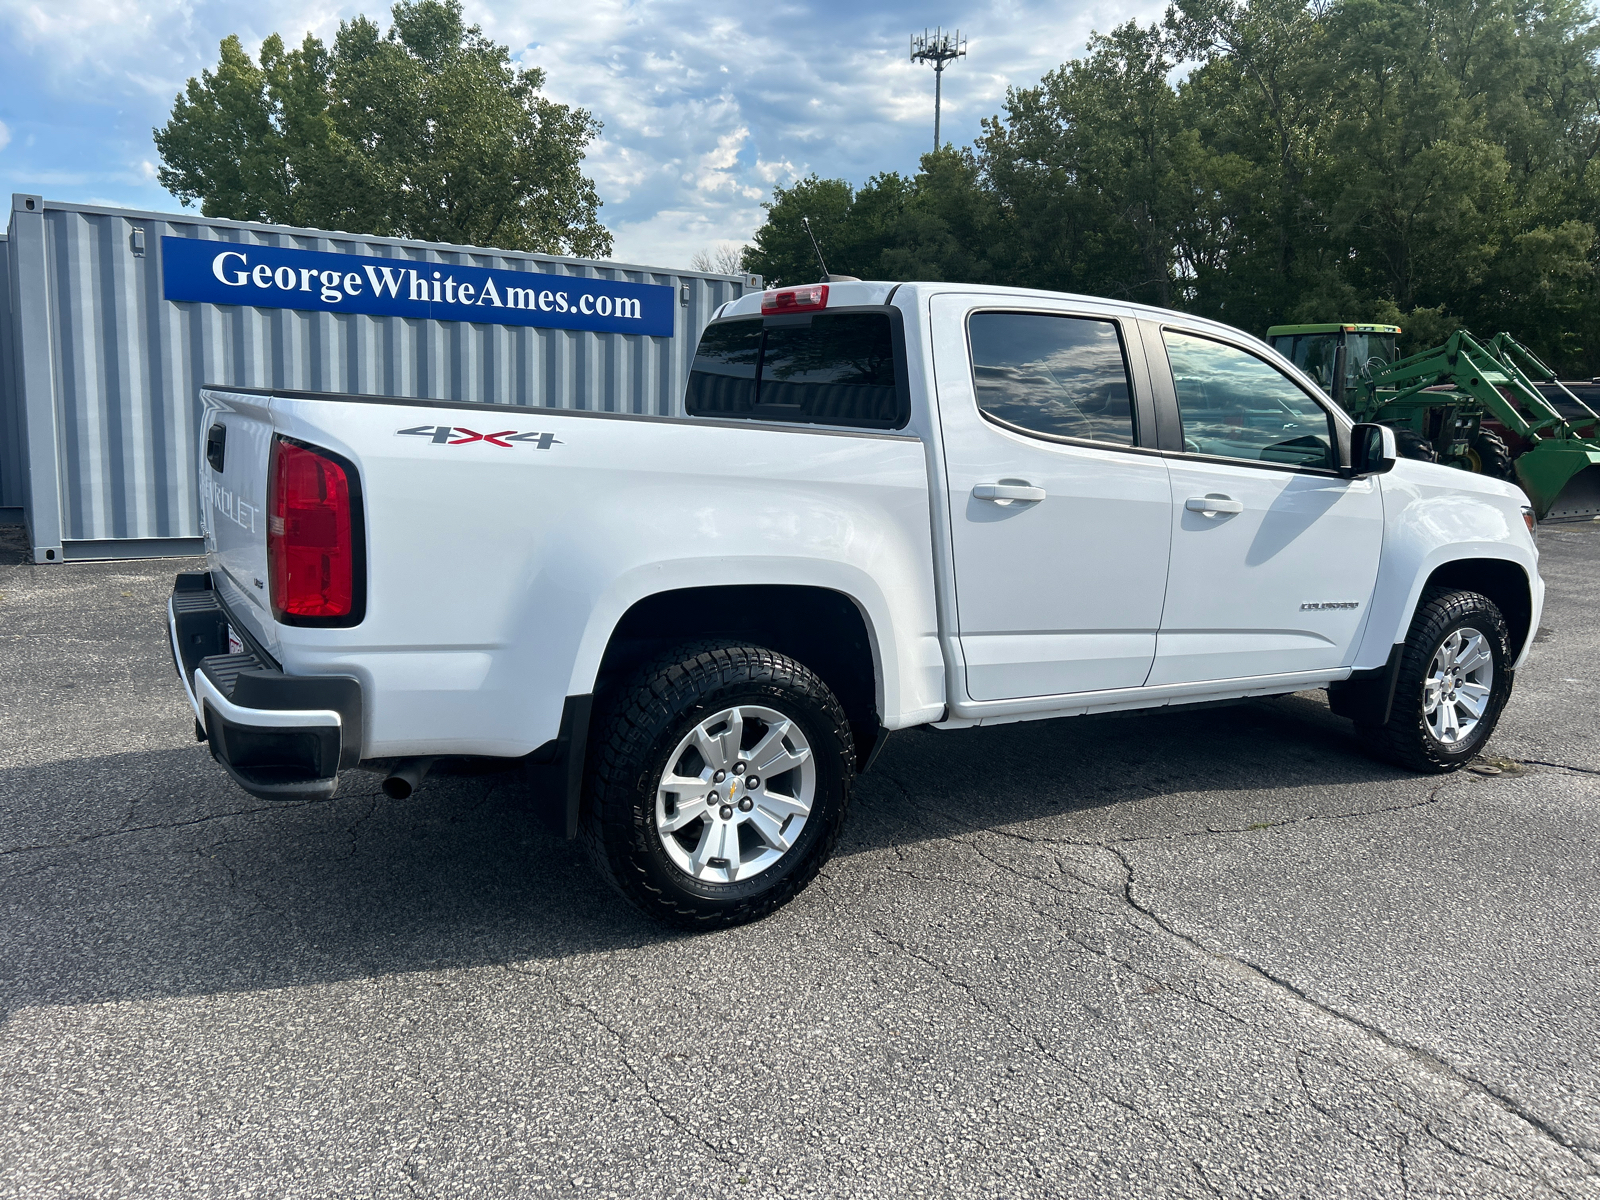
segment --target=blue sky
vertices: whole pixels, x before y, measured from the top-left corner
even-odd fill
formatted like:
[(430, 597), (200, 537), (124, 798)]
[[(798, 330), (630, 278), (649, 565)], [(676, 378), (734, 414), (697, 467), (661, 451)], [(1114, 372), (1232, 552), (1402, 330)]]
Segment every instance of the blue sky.
[[(946, 2), (863, 4), (806, 2), (722, 3), (715, 0), (585, 0), (567, 7), (466, 0), (466, 14), (524, 64), (545, 68), (549, 96), (590, 109), (607, 127), (587, 158), (620, 261), (682, 267), (695, 252), (749, 239), (773, 186), (813, 172), (859, 182), (878, 170), (912, 171), (932, 140), (933, 73), (907, 61), (907, 37), (929, 25), (960, 26), (970, 53), (945, 73), (944, 137), (960, 144), (974, 140), (984, 117), (999, 111), (1007, 85), (1032, 85), (1047, 69), (1081, 53), (1090, 30), (1159, 17), (1163, 3)], [(296, 43), (308, 29), (329, 41), (340, 20), (364, 11), (387, 22), (387, 3), (316, 4), (298, 0), (181, 0), (161, 6), (132, 0), (0, 0), (0, 193), (37, 192), (53, 199), (176, 211), (179, 204), (156, 183), (151, 127), (163, 122), (184, 80), (215, 64), (219, 40), (237, 32), (253, 54), (270, 32)]]

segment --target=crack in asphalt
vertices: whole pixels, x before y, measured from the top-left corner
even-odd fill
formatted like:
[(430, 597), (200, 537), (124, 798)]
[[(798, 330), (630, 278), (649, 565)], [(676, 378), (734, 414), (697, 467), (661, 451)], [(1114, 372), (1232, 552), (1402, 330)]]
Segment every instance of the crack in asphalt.
[(433, 1132), (442, 1106), (435, 1091), (426, 1094), (430, 1105), (429, 1113), (423, 1122), (423, 1128), (419, 1130), (407, 1148), (405, 1155), (399, 1165), (399, 1170), (404, 1177), (407, 1190), (413, 1195), (426, 1195), (426, 1189), (415, 1163), (417, 1152), (425, 1138)]
[(1110, 838), (1101, 840), (1060, 838), (1026, 834), (1001, 827), (996, 827), (983, 831), (1021, 841), (1106, 849), (1119, 845), (1210, 836), (1251, 833), (1314, 822), (1349, 820), (1417, 809), (1437, 803), (1440, 792), (1448, 785), (1440, 785), (1421, 801), (1344, 813), (1313, 813), (1298, 817), (1260, 822), (1241, 827), (1224, 827), (1208, 826), (1204, 829)]
[[(1254, 823), (1243, 827), (1207, 827), (1199, 830), (1175, 831), (1101, 839), (1081, 839), (1022, 833), (1013, 829), (995, 826), (978, 831), (967, 830), (957, 832), (983, 832), (1024, 842), (1048, 845), (1067, 845), (1088, 848), (1110, 849), (1115, 845), (1257, 832), (1313, 822), (1349, 820), (1417, 809), (1435, 804), (1449, 783), (1443, 783), (1432, 789), (1424, 799), (1409, 803), (1385, 806), (1346, 813), (1313, 813), (1302, 816)], [(893, 775), (881, 771), (880, 775), (894, 785), (909, 803), (912, 799), (908, 785)], [(930, 837), (962, 845), (955, 833), (939, 833), (924, 822), (919, 822)]]
[(69, 848), (105, 838), (126, 836), (143, 832), (183, 828), (267, 812), (285, 811), (325, 802), (320, 800), (294, 802), (277, 802), (263, 807), (212, 814), (187, 820), (138, 826), (121, 826), (62, 841), (0, 848), (0, 856)]
[[(1465, 1073), (1430, 1052), (1410, 1044), (1363, 1020), (1316, 1000), (1293, 984), (1254, 964), (1211, 949), (1179, 931), (1134, 896), (1134, 868), (1119, 846), (1159, 840), (1245, 833), (1318, 821), (1347, 820), (1413, 810), (1436, 804), (1455, 780), (1438, 784), (1421, 800), (1346, 813), (1308, 815), (1236, 828), (1208, 826), (1205, 830), (1094, 840), (1041, 836), (993, 827), (963, 835), (936, 832), (926, 821), (914, 820), (931, 838), (966, 848), (990, 866), (1068, 899), (1079, 894), (986, 853), (976, 839), (983, 833), (1039, 846), (1069, 846), (1107, 851), (1119, 861), (1125, 878), (1119, 898), (1133, 911), (1192, 952), (1228, 965), (1234, 971), (1377, 1041), (1506, 1112), (1559, 1150), (1587, 1180), (1600, 1176), (1587, 1156), (1597, 1149), (1575, 1141), (1511, 1097)], [(1401, 1134), (1394, 1147), (1404, 1192), (1412, 1190), (1405, 1151), (1414, 1148), (1413, 1136), (1424, 1135), (1446, 1151), (1515, 1176), (1516, 1170), (1481, 1158), (1437, 1134), (1428, 1121), (1407, 1113), (1418, 1125), (1417, 1135)], [(1060, 930), (1072, 944), (1137, 976), (1160, 983), (1172, 992), (1249, 1028), (1250, 1021), (1184, 988), (1169, 985), (1068, 930)], [(870, 932), (932, 969), (1018, 1033), (1029, 1037), (1007, 1015), (984, 1002), (966, 981), (955, 977), (930, 959), (878, 930)], [(1312, 1099), (1298, 1056), (1295, 1067), (1302, 1091), (1311, 1107), (1374, 1148), (1389, 1150), (1389, 1138), (1376, 1142)], [(1020, 899), (969, 880), (941, 877), (937, 882), (906, 868), (894, 872), (927, 882), (954, 883), (988, 894)], [(1527, 1175), (1558, 1191), (1567, 1192), (1567, 1185), (1526, 1164)], [(1057, 867), (1065, 875), (1104, 895), (1100, 886), (1065, 868), (1057, 855)], [(886, 772), (882, 775), (909, 801), (912, 797), (907, 783)], [(1052, 921), (1058, 918), (1024, 896), (1020, 898), (1040, 916)], [(1042, 1054), (1072, 1073), (1049, 1049), (1034, 1039)], [(1135, 1110), (1112, 1097), (1104, 1097), (1119, 1107)]]
[(695, 1125), (686, 1121), (658, 1095), (648, 1079), (632, 1062), (627, 1052), (627, 1042), (625, 1036), (591, 1006), (570, 996), (554, 983), (547, 972), (530, 971), (509, 963), (500, 965), (509, 973), (544, 982), (553, 995), (569, 1008), (581, 1013), (613, 1039), (617, 1046), (619, 1062), (638, 1084), (644, 1097), (674, 1126), (700, 1144), (718, 1161), (726, 1167), (733, 1167), (732, 1157), (726, 1151), (704, 1136)]
[(958, 976), (934, 959), (917, 951), (902, 940), (880, 929), (867, 927), (866, 931), (913, 960), (922, 964), (947, 983), (963, 992), (976, 1007), (1003, 1024), (1021, 1038), (1031, 1043), (1039, 1054), (1053, 1063), (1069, 1078), (1075, 1081), (1085, 1094), (1099, 1097), (1157, 1131), (1171, 1144), (1177, 1144), (1164, 1120), (1142, 1111), (1133, 1103), (1099, 1089), (1070, 1063), (1055, 1052), (1043, 1038), (1018, 1025), (1009, 1009), (992, 1005), (976, 990), (971, 982)]
[[(1121, 862), (1126, 875), (1122, 895), (1129, 906), (1193, 952), (1230, 966), (1234, 971), (1265, 985), (1328, 1017), (1360, 1031), (1425, 1068), (1428, 1072), (1447, 1078), (1470, 1092), (1480, 1095), (1564, 1151), (1577, 1164), (1585, 1178), (1600, 1178), (1584, 1154), (1598, 1149), (1572, 1140), (1519, 1102), (1457, 1068), (1431, 1052), (1407, 1042), (1358, 1017), (1316, 999), (1294, 984), (1251, 962), (1210, 948), (1172, 926), (1152, 908), (1141, 903), (1134, 895), (1134, 868), (1125, 855), (1112, 845), (1105, 848)], [(1553, 1187), (1561, 1186), (1554, 1181), (1546, 1181)]]
[[(232, 810), (179, 821), (154, 823), (146, 825), (130, 826), (125, 824), (61, 841), (0, 848), (0, 857), (28, 853), (71, 848), (90, 842), (146, 832), (185, 828), (264, 813), (285, 812), (317, 805), (334, 804), (365, 798), (370, 801), (368, 811), (347, 830), (353, 835), (357, 827), (371, 817), (376, 810), (378, 793), (351, 792), (333, 798), (298, 801), (283, 801), (244, 810)], [(153, 782), (138, 799), (149, 794), (156, 787)]]
[(1521, 759), (1516, 761), (1531, 765), (1538, 765), (1583, 774), (1600, 775), (1600, 769), (1579, 767), (1566, 764), (1530, 759)]

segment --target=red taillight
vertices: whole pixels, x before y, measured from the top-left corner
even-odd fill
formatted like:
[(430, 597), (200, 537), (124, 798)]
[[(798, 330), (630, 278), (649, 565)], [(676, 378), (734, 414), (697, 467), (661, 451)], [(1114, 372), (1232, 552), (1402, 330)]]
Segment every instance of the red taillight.
[(826, 307), (828, 296), (828, 283), (818, 283), (810, 285), (768, 291), (763, 294), (761, 309), (763, 314), (818, 310)]
[(355, 549), (352, 534), (350, 484), (343, 466), (295, 443), (275, 439), (271, 450), (268, 538), (270, 597), (275, 617), (337, 618), (351, 615), (354, 601)]

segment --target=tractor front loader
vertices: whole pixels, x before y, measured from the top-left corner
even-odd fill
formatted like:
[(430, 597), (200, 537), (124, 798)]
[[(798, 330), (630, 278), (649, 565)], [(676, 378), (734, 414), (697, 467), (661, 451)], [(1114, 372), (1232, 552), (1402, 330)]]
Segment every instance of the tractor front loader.
[[(1466, 469), (1516, 479), (1541, 520), (1600, 517), (1600, 416), (1564, 385), (1529, 349), (1504, 332), (1485, 346), (1463, 330), (1453, 334), (1445, 344), (1396, 361), (1393, 352), (1394, 326), (1342, 325), (1277, 326), (1268, 332), (1273, 345), (1310, 372), (1355, 419), (1394, 426), (1402, 452)], [(1539, 384), (1559, 398), (1559, 410)]]

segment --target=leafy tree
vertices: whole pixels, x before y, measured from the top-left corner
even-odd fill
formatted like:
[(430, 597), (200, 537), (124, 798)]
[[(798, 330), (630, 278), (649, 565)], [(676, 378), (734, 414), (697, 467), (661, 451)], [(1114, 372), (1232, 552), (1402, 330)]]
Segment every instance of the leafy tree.
[(598, 221), (599, 198), (581, 170), (584, 149), (601, 129), (588, 112), (555, 103), (543, 97), (544, 72), (515, 68), (507, 51), (464, 23), (460, 0), (398, 0), (387, 36), (366, 16), (342, 23), (331, 50), (309, 34), (297, 49), (287, 50), (276, 33), (263, 42), (259, 64), (252, 61), (235, 35), (224, 39), (217, 68), (189, 81), (166, 125), (153, 133), (163, 162), (157, 178), (186, 205), (199, 201), (205, 215), (449, 242), (591, 256), (609, 255), (612, 237)]
[(910, 178), (893, 172), (876, 175), (858, 190), (843, 180), (811, 176), (775, 190), (772, 201), (765, 204), (767, 219), (743, 257), (744, 269), (765, 275), (769, 282), (807, 282), (819, 278), (822, 269), (801, 219), (806, 216), (831, 273), (882, 279), (971, 280), (995, 277), (989, 253), (998, 234), (998, 211), (991, 197), (979, 187), (979, 167), (972, 151), (947, 149), (922, 156), (922, 171)]
[(1180, 132), (1177, 99), (1166, 79), (1173, 67), (1159, 32), (1130, 22), (1107, 34), (1092, 37), (1088, 56), (1049, 73), (1037, 87), (1009, 91), (1004, 118), (990, 119), (980, 142), (983, 174), (1002, 202), (1015, 244), (1011, 267), (1015, 277), (1032, 277), (1049, 286), (1171, 305), (1176, 293), (1171, 233), (1183, 200), (1176, 176), (1185, 147), (1174, 146)]
[[(808, 210), (833, 269), (866, 276), (987, 281), (1097, 294), (1190, 309), (1257, 331), (1284, 320), (1389, 319), (1408, 329), (1401, 346), (1422, 350), (1463, 325), (1486, 335), (1507, 329), (1563, 370), (1600, 375), (1600, 26), (1587, 0), (1175, 0), (1160, 26), (1121, 25), (1030, 88), (1013, 88), (972, 149), (926, 156), (916, 177), (880, 173), (857, 190), (844, 180), (810, 179), (777, 191), (747, 262), (780, 278), (813, 278), (817, 269), (797, 217)], [(1175, 84), (1176, 63), (1194, 64)]]

